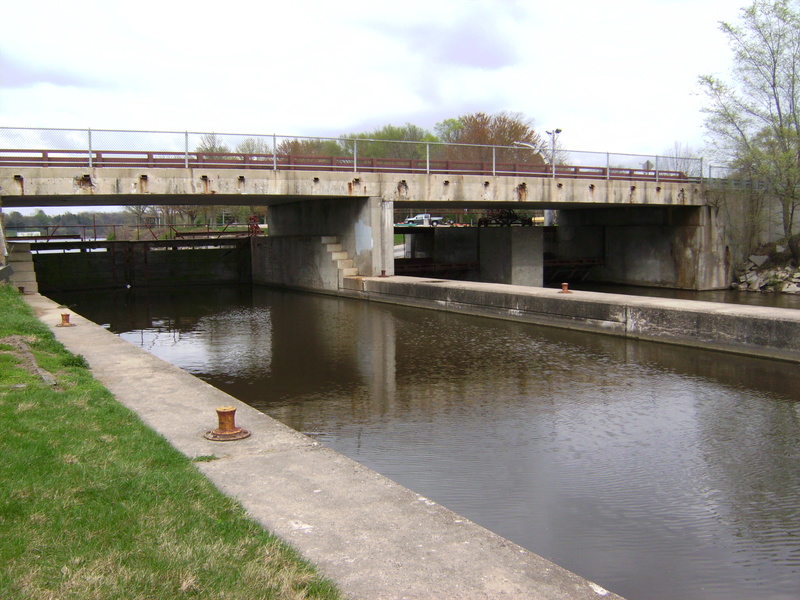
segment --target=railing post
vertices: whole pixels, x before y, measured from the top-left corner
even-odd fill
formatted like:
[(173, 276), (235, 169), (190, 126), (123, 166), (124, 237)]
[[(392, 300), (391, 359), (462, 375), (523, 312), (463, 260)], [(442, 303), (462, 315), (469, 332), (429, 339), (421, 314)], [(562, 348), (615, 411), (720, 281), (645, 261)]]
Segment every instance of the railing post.
[(189, 167), (189, 138), (188, 129), (185, 133), (185, 151), (184, 160), (185, 168), (188, 169)]
[(659, 168), (660, 170), (659, 163), (659, 157), (657, 154), (655, 157), (656, 183), (660, 182), (659, 181)]
[(610, 178), (610, 153), (608, 152), (605, 154), (607, 155), (606, 170), (606, 179), (609, 180)]
[(430, 175), (430, 142), (426, 142), (426, 174)]
[(496, 146), (492, 146), (492, 175), (496, 177)]
[(277, 172), (277, 147), (276, 134), (273, 133), (273, 170)]
[(355, 138), (353, 141), (353, 171), (357, 173), (357, 141)]
[[(703, 178), (704, 165), (704, 161), (703, 157), (700, 157), (700, 179), (702, 184)], [(709, 175), (709, 180), (710, 178), (710, 173)]]
[(92, 145), (92, 139), (91, 130), (90, 128), (86, 131), (88, 131), (88, 165), (90, 169), (93, 168)]

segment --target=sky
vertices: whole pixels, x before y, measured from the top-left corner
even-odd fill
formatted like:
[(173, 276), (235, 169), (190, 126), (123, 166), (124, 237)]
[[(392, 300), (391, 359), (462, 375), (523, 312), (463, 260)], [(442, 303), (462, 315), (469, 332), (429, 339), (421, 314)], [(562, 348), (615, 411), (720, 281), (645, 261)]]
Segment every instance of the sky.
[(3, 9), (5, 26), (0, 41), (0, 127), (121, 129), (322, 136), (336, 136), (409, 123), (432, 130), (436, 122), (474, 112), (519, 112), (541, 131), (561, 128), (560, 144), (564, 149), (639, 154), (665, 153), (679, 143), (701, 151), (704, 141), (700, 74), (728, 75), (731, 53), (718, 22), (735, 22), (748, 0), (408, 0), (401, 2), (307, 0), (213, 3), (166, 0), (9, 1)]

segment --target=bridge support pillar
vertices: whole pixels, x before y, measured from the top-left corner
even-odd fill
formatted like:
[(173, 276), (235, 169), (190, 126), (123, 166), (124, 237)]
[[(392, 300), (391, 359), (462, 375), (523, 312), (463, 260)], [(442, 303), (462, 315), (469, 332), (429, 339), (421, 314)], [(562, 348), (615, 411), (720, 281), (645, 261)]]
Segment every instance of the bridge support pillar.
[(480, 280), (486, 282), (539, 287), (543, 286), (543, 227), (486, 227), (479, 229), (479, 248)]
[(324, 198), (274, 205), (269, 208), (269, 237), (255, 239), (253, 243), (253, 283), (303, 288), (320, 291), (337, 291), (344, 275), (376, 276), (394, 274), (393, 243), (393, 202), (377, 197), (354, 197), (350, 198)]

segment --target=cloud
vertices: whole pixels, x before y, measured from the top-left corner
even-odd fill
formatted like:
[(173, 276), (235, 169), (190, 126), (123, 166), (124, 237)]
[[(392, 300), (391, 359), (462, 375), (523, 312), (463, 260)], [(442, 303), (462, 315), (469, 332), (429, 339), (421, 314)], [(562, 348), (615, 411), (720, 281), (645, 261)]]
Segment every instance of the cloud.
[(32, 63), (0, 53), (0, 89), (13, 89), (28, 88), (43, 84), (49, 84), (62, 87), (100, 87), (108, 84), (99, 78), (85, 73), (76, 73), (42, 64)]
[(518, 47), (509, 31), (512, 25), (503, 11), (492, 11), (489, 6), (465, 4), (465, 12), (432, 21), (400, 24), (382, 22), (373, 24), (376, 30), (402, 41), (410, 54), (421, 56), (430, 69), (444, 69), (452, 67), (487, 70), (502, 68), (517, 63), (520, 59)]

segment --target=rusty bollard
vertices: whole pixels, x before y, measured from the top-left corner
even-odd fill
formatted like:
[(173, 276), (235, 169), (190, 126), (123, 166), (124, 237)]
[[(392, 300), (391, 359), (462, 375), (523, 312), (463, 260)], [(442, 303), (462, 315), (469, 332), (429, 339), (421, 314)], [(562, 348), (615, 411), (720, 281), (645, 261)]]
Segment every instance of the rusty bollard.
[(55, 326), (60, 327), (69, 327), (74, 326), (74, 324), (70, 322), (70, 314), (68, 313), (62, 313), (61, 316), (61, 323), (60, 323)]
[(568, 294), (573, 292), (568, 289), (568, 283), (562, 283), (561, 286), (561, 291), (557, 292), (559, 293)]
[(232, 441), (246, 438), (250, 436), (250, 432), (243, 428), (235, 426), (235, 416), (236, 408), (229, 406), (216, 408), (218, 419), (218, 428), (206, 432), (204, 437), (212, 441)]

